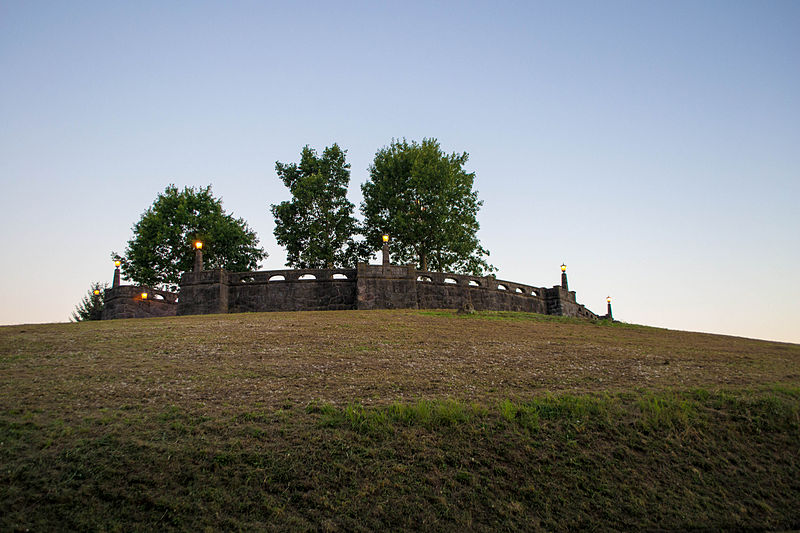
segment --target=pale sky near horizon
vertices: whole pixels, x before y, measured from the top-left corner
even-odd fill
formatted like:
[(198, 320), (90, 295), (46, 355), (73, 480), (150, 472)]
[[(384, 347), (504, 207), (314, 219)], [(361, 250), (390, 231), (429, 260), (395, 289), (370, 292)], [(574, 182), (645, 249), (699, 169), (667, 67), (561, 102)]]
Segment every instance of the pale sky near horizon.
[(358, 205), (373, 154), (393, 138), (437, 137), (446, 151), (468, 152), (482, 206), (479, 237), (499, 270), (496, 277), (539, 286), (558, 285), (563, 260), (579, 302), (602, 315), (607, 294), (612, 294), (615, 317), (626, 322), (800, 343), (800, 2), (677, 1), (645, 2), (151, 2), (52, 2), (4, 0), (0, 2), (0, 292), (0, 324), (66, 321), (93, 281), (112, 281), (111, 250), (123, 252), (133, 224), (167, 185), (212, 186), (227, 210), (251, 223), (269, 254), (263, 269), (283, 268), (286, 253), (275, 243), (269, 205), (290, 197), (274, 171), (275, 161), (296, 162), (304, 144), (320, 150), (337, 141), (352, 164), (350, 198)]

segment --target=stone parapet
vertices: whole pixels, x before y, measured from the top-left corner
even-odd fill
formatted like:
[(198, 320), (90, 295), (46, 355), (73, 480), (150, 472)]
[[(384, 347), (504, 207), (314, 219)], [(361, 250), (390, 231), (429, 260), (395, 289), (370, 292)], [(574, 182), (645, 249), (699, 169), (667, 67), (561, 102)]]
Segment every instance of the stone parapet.
[[(161, 304), (169, 304), (170, 312), (154, 300), (142, 303), (135, 300), (140, 288), (124, 286), (115, 289), (114, 298), (106, 298), (108, 311), (103, 318), (249, 312), (279, 311), (370, 309), (405, 309), (472, 308), (479, 310), (518, 311), (596, 319), (596, 315), (577, 302), (575, 293), (560, 286), (545, 288), (497, 279), (493, 276), (475, 276), (417, 270), (414, 265), (370, 265), (362, 263), (355, 269), (293, 269), (253, 272), (230, 272), (220, 269), (186, 273), (181, 277), (179, 294), (151, 291), (163, 295)], [(148, 303), (152, 304), (153, 310), (146, 309)]]
[[(141, 318), (175, 316), (177, 311), (177, 294), (171, 292), (158, 290), (143, 286), (121, 285), (104, 290), (104, 304), (102, 319), (131, 318)], [(142, 299), (142, 293), (147, 293), (147, 299)]]
[(236, 312), (321, 310), (334, 310), (355, 309), (356, 269), (291, 269), (274, 271), (248, 272), (204, 271), (197, 273), (187, 273), (181, 279), (178, 315)]
[(482, 277), (447, 273), (417, 271), (415, 276), (419, 308), (464, 308), (470, 306), (476, 310), (500, 310), (543, 313), (547, 311), (546, 301), (542, 296), (543, 288), (497, 279), (493, 276)]
[(229, 292), (228, 279), (229, 273), (221, 268), (212, 270), (196, 272), (188, 272), (182, 275), (180, 282), (177, 315), (190, 315), (224, 313), (228, 313), (228, 300)]
[(416, 271), (413, 266), (389, 265), (371, 265), (360, 263), (357, 269), (357, 309), (418, 309), (416, 286)]

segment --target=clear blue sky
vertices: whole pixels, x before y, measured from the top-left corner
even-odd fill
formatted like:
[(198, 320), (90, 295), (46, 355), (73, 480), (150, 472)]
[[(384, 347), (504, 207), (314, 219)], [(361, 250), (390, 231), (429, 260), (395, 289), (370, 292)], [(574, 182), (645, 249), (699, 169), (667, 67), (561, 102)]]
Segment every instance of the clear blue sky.
[(0, 291), (0, 323), (65, 321), (92, 281), (112, 281), (111, 250), (123, 252), (133, 225), (166, 185), (211, 185), (228, 210), (248, 220), (271, 255), (263, 268), (282, 268), (286, 256), (274, 240), (268, 206), (289, 197), (274, 171), (275, 161), (296, 161), (304, 144), (319, 149), (338, 141), (352, 165), (351, 198), (356, 204), (374, 152), (395, 138), (437, 137), (447, 151), (467, 151), (482, 200), (480, 237), (499, 270), (498, 277), (542, 286), (559, 284), (559, 264), (567, 262), (571, 287), (589, 308), (604, 313), (606, 294), (613, 295), (615, 316), (624, 321), (674, 328), (800, 342), (800, 2), (435, 2), (64, 2), (6, 1), (0, 2)]

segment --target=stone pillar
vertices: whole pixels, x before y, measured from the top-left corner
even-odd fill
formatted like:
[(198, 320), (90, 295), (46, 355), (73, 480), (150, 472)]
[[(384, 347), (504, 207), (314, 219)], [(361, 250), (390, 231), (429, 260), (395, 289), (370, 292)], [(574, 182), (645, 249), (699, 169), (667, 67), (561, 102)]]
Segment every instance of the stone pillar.
[(613, 321), (612, 307), (611, 304), (611, 298), (607, 298), (607, 317), (608, 319)]
[(562, 288), (566, 291), (569, 291), (568, 287), (568, 283), (567, 276), (566, 272), (564, 271), (561, 276), (561, 284)]
[(202, 249), (197, 248), (195, 249), (194, 268), (194, 272), (199, 272), (203, 271), (203, 262)]
[(382, 251), (382, 262), (383, 266), (388, 266), (390, 263), (389, 250), (388, 241), (384, 241)]
[(114, 273), (112, 288), (116, 288), (120, 286), (120, 267), (116, 267)]
[(229, 295), (228, 274), (226, 270), (220, 268), (218, 271), (218, 278), (219, 288), (218, 299), (219, 303), (217, 313), (228, 313), (229, 309)]

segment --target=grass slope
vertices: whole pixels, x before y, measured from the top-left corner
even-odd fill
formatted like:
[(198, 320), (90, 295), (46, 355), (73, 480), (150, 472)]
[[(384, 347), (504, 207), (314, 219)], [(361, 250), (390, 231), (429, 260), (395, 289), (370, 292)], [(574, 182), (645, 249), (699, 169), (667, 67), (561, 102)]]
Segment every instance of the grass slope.
[(460, 317), (451, 312), (374, 311), (227, 315), (0, 328), (0, 530), (304, 529), (343, 530), (410, 529), (694, 529), (800, 528), (800, 346), (619, 324), (599, 323), (515, 313), (483, 313)]

